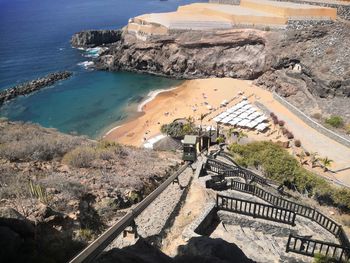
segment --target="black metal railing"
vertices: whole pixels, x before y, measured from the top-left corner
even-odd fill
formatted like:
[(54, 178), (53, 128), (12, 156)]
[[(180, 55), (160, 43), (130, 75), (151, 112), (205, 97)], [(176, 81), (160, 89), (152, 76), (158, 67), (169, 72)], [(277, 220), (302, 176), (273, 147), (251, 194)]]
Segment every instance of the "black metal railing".
[(325, 229), (327, 230), (339, 239), (341, 245), (350, 248), (349, 241), (341, 225), (324, 215), (316, 209), (285, 199), (281, 197), (276, 196), (257, 186), (235, 181), (232, 178), (230, 186), (231, 190), (234, 190), (251, 194), (258, 197), (267, 202), (277, 207), (281, 207), (295, 212), (297, 214), (310, 219), (317, 223)]
[(253, 181), (263, 185), (267, 185), (268, 181), (267, 179), (255, 174), (252, 172), (236, 166), (232, 166), (220, 161), (209, 157), (210, 158), (207, 158), (206, 168), (211, 171), (219, 174), (221, 173), (225, 175), (225, 177), (239, 177), (247, 181)]
[(350, 253), (350, 249), (346, 247), (340, 245), (322, 241), (310, 239), (306, 237), (303, 237), (290, 234), (288, 240), (287, 246), (286, 248), (286, 252), (294, 252), (296, 253), (314, 257), (317, 253), (334, 259), (338, 262), (348, 262)]
[(286, 209), (265, 204), (236, 198), (221, 195), (217, 194), (216, 207), (220, 210), (222, 210), (242, 214), (250, 216), (257, 218), (267, 219), (268, 220), (291, 225), (295, 226), (295, 220), (296, 214), (292, 211)]

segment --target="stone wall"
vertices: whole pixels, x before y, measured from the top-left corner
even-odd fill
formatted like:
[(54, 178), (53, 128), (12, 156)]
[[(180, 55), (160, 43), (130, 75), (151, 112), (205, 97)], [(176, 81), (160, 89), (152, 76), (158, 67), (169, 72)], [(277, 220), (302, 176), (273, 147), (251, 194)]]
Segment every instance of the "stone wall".
[(326, 128), (312, 119), (308, 116), (306, 115), (297, 108), (276, 93), (274, 91), (273, 96), (274, 98), (286, 107), (292, 112), (300, 118), (307, 124), (311, 127), (315, 129), (319, 132), (332, 139), (348, 147), (350, 147), (350, 140)]
[(318, 20), (306, 19), (304, 20), (289, 20), (287, 26), (288, 29), (292, 29), (301, 30), (308, 27), (317, 26), (322, 26), (334, 24), (334, 21), (330, 20)]
[(240, 0), (209, 0), (209, 3), (224, 4), (236, 5), (240, 5)]
[[(273, 0), (276, 1), (287, 1), (289, 2), (313, 5), (326, 7), (335, 8), (337, 9), (337, 15), (342, 18), (348, 20), (350, 20), (350, 5), (343, 4), (331, 3), (319, 2), (315, 2), (304, 0)], [(219, 1), (221, 0), (217, 0)]]

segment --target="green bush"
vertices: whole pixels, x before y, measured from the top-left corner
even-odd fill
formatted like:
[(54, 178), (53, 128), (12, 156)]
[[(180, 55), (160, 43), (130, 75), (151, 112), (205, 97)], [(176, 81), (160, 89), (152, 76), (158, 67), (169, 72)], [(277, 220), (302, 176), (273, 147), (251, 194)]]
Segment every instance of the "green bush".
[(161, 126), (161, 132), (175, 138), (183, 137), (186, 135), (194, 134), (196, 133), (196, 129), (194, 124), (192, 123), (185, 123), (185, 124), (178, 122), (173, 122), (169, 124), (165, 124)]
[(325, 120), (325, 123), (333, 127), (338, 128), (342, 127), (344, 125), (344, 121), (343, 121), (342, 117), (333, 115), (329, 118)]
[(299, 162), (282, 147), (274, 143), (265, 141), (266, 142), (255, 142), (244, 145), (233, 144), (229, 146), (229, 149), (235, 158), (238, 164), (247, 167), (261, 168), (265, 176), (276, 181), (292, 188), (296, 187), (298, 191), (303, 192), (307, 191), (310, 197), (312, 196), (321, 203), (325, 203), (329, 205), (333, 205), (344, 211), (350, 211), (350, 190), (348, 189), (333, 186), (325, 180), (302, 167)]

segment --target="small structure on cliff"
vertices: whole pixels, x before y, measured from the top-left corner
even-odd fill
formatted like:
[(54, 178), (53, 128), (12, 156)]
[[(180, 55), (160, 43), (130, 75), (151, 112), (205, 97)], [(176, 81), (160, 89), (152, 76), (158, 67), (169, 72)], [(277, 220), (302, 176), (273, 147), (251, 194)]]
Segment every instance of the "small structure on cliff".
[(184, 137), (183, 144), (183, 160), (186, 161), (196, 161), (197, 159), (198, 143), (199, 141), (197, 136), (191, 135), (187, 135)]

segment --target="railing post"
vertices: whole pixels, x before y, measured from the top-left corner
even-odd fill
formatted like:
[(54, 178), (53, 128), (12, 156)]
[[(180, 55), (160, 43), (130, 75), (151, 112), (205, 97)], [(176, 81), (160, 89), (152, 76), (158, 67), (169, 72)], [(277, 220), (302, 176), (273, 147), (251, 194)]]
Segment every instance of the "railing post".
[(290, 252), (289, 251), (290, 242), (292, 237), (292, 236), (290, 233), (289, 235), (286, 247), (286, 253)]
[(256, 208), (257, 206), (255, 202), (252, 204), (254, 204), (253, 217), (254, 218), (256, 218)]

